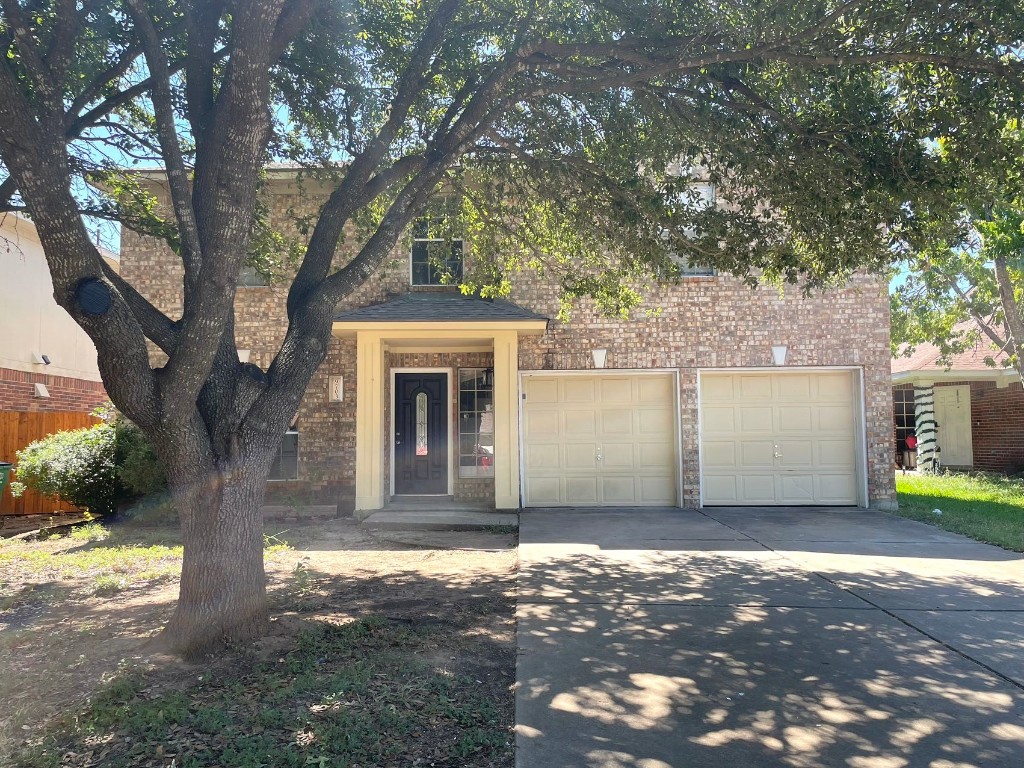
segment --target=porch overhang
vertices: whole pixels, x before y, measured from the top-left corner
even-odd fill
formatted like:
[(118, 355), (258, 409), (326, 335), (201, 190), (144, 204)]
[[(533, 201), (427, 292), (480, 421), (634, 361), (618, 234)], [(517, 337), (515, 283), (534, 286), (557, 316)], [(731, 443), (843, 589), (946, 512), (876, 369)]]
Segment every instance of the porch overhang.
[(495, 333), (514, 332), (520, 335), (540, 335), (545, 332), (548, 322), (547, 318), (492, 321), (466, 320), (417, 320), (401, 321), (335, 320), (333, 324), (333, 335), (340, 338), (355, 338), (361, 333), (374, 333), (393, 339), (397, 342), (430, 339), (436, 340), (447, 339), (457, 340), (476, 339), (491, 339)]

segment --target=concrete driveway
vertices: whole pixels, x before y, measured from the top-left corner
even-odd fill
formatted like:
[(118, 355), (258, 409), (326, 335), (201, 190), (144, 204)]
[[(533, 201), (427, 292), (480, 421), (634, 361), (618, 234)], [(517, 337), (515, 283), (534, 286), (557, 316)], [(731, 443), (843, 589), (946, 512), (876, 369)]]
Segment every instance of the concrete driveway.
[(853, 509), (743, 509), (705, 510), (535, 510), (521, 515), (518, 687), (516, 692), (517, 764), (520, 768), (700, 768), (748, 768), (771, 766), (878, 768), (965, 768), (969, 766), (1024, 767), (1024, 561), (1019, 555), (882, 513)]

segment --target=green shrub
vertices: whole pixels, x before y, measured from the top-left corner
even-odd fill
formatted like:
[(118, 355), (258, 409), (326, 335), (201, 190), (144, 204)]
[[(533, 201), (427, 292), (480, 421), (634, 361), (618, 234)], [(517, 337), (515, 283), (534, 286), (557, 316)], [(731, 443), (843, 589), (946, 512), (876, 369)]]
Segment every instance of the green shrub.
[(166, 475), (147, 438), (135, 424), (123, 416), (117, 416), (114, 421), (116, 448), (115, 460), (118, 476), (127, 489), (137, 496), (145, 496), (164, 490), (167, 486)]
[(56, 433), (30, 444), (17, 453), (18, 463), (16, 472), (19, 488), (28, 487), (46, 496), (62, 498), (75, 506), (95, 514), (105, 514), (113, 512), (118, 501), (129, 494), (118, 474), (115, 458), (116, 430), (110, 423), (102, 423), (92, 427)]
[(12, 493), (19, 496), (27, 487), (49, 497), (59, 497), (80, 508), (95, 514), (113, 513), (121, 502), (163, 491), (167, 485), (166, 476), (149, 442), (136, 425), (109, 409), (100, 409), (96, 413), (105, 420), (96, 426), (54, 434), (35, 442), (18, 452), (17, 482), (12, 484)]

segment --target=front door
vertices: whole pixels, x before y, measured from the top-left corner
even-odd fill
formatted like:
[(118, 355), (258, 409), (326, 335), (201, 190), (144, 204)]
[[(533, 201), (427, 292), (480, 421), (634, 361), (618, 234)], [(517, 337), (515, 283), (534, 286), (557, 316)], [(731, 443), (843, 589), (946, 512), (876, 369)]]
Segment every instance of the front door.
[(394, 471), (395, 493), (401, 495), (444, 494), (448, 492), (449, 432), (448, 418), (449, 410), (447, 373), (396, 373), (395, 377), (394, 432), (394, 448), (395, 464)]
[(973, 467), (970, 387), (965, 385), (934, 387), (935, 418), (937, 426), (937, 443), (940, 450), (939, 457), (943, 466), (962, 467)]

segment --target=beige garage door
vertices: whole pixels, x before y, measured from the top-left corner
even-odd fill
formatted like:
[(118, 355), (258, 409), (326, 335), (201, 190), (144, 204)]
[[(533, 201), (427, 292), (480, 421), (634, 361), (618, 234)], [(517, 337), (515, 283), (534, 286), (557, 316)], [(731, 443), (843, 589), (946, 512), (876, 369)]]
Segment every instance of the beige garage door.
[(676, 504), (676, 450), (674, 377), (669, 375), (548, 375), (524, 377), (523, 428), (525, 506), (660, 506)]
[(854, 373), (850, 372), (753, 373), (705, 373), (700, 376), (702, 492), (705, 505), (849, 505), (858, 503), (857, 441)]

